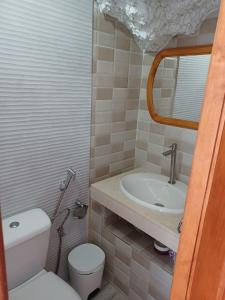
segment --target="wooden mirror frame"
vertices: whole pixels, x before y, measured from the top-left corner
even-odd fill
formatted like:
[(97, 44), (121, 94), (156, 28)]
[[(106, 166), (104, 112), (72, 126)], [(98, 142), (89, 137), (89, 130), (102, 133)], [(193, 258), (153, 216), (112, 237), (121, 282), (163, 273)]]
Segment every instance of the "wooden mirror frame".
[(147, 87), (147, 104), (149, 113), (151, 117), (154, 121), (162, 124), (197, 130), (198, 128), (199, 122), (191, 121), (180, 119), (172, 118), (160, 115), (156, 113), (154, 105), (153, 92), (154, 81), (157, 70), (159, 65), (162, 60), (167, 57), (180, 56), (196, 55), (207, 54), (211, 54), (212, 50), (212, 45), (200, 45), (202, 46), (197, 46), (177, 48), (173, 48), (160, 51), (156, 56), (153, 62), (148, 76)]

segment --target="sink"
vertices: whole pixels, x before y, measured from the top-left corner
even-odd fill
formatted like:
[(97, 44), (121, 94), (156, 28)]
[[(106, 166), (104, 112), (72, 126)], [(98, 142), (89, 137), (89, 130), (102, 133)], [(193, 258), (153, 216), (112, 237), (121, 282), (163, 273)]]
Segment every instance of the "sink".
[(120, 187), (122, 191), (130, 200), (135, 202), (145, 207), (147, 207), (157, 211), (162, 212), (174, 214), (181, 214), (184, 210), (187, 186), (183, 183), (177, 180), (175, 184), (169, 184), (168, 181), (169, 178), (165, 176), (152, 173), (133, 173), (122, 177), (120, 183)]

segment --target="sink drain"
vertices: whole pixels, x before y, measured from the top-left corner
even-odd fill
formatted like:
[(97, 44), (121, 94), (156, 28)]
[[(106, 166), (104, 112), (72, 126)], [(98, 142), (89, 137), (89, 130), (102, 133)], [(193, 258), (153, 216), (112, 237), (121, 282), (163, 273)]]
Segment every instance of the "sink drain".
[(164, 207), (165, 207), (163, 204), (159, 203), (154, 203), (155, 206)]

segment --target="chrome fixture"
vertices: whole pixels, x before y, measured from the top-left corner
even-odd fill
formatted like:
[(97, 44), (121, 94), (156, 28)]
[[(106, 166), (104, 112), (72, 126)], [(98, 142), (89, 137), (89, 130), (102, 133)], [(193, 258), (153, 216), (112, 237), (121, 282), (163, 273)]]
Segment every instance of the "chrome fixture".
[(15, 228), (19, 227), (20, 223), (18, 221), (14, 221), (10, 223), (9, 226), (11, 228)]
[(79, 201), (76, 201), (75, 204), (75, 206), (73, 210), (73, 217), (77, 219), (81, 219), (84, 218), (87, 212), (88, 206), (87, 204), (84, 204)]
[(75, 172), (72, 168), (68, 168), (70, 169), (67, 169), (67, 173), (65, 178), (60, 184), (60, 191), (65, 191), (68, 187), (71, 180), (71, 179), (75, 180), (76, 176), (76, 170)]
[(66, 170), (66, 174), (64, 178), (60, 183), (59, 187), (60, 193), (56, 208), (52, 217), (51, 220), (53, 224), (57, 217), (65, 213), (65, 216), (57, 229), (56, 228), (59, 240), (59, 243), (57, 255), (57, 259), (55, 273), (58, 274), (61, 259), (62, 243), (63, 236), (65, 235), (64, 229), (64, 225), (67, 219), (69, 218), (70, 214), (70, 210), (68, 207), (62, 210), (60, 210), (63, 202), (64, 196), (69, 185), (71, 181), (71, 179), (75, 180), (76, 176), (76, 171), (75, 171), (71, 168), (70, 168)]
[(76, 171), (75, 171), (71, 168), (70, 168), (66, 170), (66, 175), (64, 179), (60, 182), (59, 190), (61, 191), (57, 204), (57, 205), (52, 218), (51, 219), (51, 220), (53, 223), (55, 219), (58, 215), (60, 211), (61, 205), (62, 204), (64, 195), (71, 181), (71, 179), (75, 180), (76, 176)]
[(65, 212), (66, 212), (65, 216), (62, 222), (57, 229), (58, 239), (59, 237), (59, 242), (57, 256), (55, 271), (56, 274), (58, 274), (59, 269), (61, 260), (62, 244), (63, 240), (62, 240), (65, 234), (64, 229), (64, 225), (67, 219), (69, 218), (70, 214), (70, 210), (71, 209), (67, 208), (65, 209), (58, 214), (61, 214)]
[(170, 173), (170, 175), (168, 183), (173, 184), (175, 184), (176, 183), (175, 178), (175, 173), (176, 161), (176, 157), (177, 145), (178, 144), (174, 143), (170, 146), (169, 146), (171, 149), (164, 152), (162, 154), (165, 156), (171, 155)]

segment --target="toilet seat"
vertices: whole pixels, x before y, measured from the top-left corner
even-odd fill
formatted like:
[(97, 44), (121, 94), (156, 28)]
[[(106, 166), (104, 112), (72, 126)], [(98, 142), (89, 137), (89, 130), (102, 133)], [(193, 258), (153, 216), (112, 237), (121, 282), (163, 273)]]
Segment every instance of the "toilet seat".
[(22, 285), (17, 287), (9, 292), (9, 300), (48, 300), (52, 299), (57, 300), (81, 300), (80, 296), (76, 293), (74, 289), (52, 272), (44, 272), (44, 274), (34, 278), (32, 281), (32, 279)]

